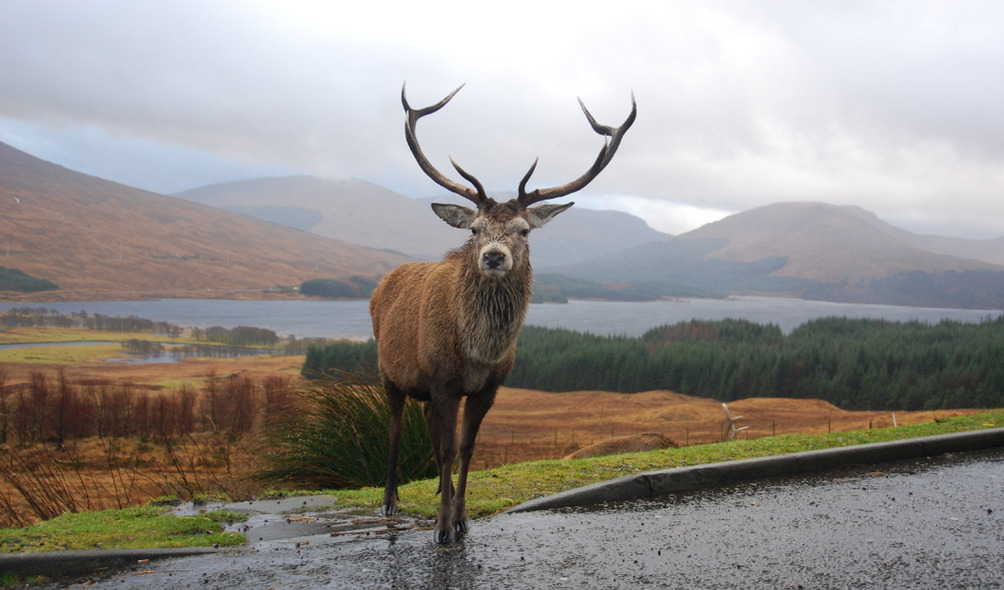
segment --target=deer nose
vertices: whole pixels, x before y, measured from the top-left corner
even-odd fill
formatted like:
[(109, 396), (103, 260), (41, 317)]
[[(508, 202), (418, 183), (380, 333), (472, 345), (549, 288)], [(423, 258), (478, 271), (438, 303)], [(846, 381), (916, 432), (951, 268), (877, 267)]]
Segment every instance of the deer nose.
[(497, 269), (502, 267), (505, 261), (505, 254), (500, 252), (486, 252), (483, 256), (483, 263), (485, 268), (492, 269)]

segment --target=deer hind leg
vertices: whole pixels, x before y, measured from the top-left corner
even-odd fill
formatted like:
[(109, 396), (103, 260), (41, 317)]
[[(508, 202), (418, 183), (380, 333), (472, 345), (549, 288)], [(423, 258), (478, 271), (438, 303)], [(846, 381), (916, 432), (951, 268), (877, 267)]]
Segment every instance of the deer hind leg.
[(454, 541), (455, 535), (452, 525), (453, 519), (453, 499), (455, 491), (452, 479), (453, 467), (457, 457), (456, 426), (459, 409), (459, 400), (450, 396), (433, 392), (430, 401), (426, 402), (425, 415), (436, 458), (439, 476), (440, 505), (434, 532), (434, 540), (438, 543), (450, 543)]
[(390, 408), (390, 446), (388, 468), (388, 473), (381, 510), (381, 515), (385, 517), (391, 517), (398, 514), (397, 466), (398, 461), (400, 440), (403, 427), (403, 411), (407, 397), (388, 380), (384, 378), (383, 382), (385, 394)]
[(466, 533), (469, 529), (466, 511), (466, 491), (467, 479), (478, 432), (483, 419), (493, 404), (495, 396), (495, 390), (475, 396), (468, 397), (464, 407), (462, 431), (460, 442), (460, 462), (457, 487), (454, 499), (453, 525), (455, 532)]

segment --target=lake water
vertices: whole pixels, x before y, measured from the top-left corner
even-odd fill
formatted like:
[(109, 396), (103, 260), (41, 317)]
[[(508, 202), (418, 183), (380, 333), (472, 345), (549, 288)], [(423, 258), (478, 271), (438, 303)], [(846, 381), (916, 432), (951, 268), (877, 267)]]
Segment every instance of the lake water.
[[(831, 316), (936, 323), (944, 319), (968, 322), (999, 318), (1002, 310), (972, 310), (851, 304), (764, 297), (731, 297), (726, 299), (694, 299), (674, 301), (634, 302), (576, 301), (565, 304), (531, 305), (526, 324), (608, 335), (639, 336), (653, 327), (694, 319), (715, 320), (738, 318), (763, 324), (774, 323), (786, 333), (809, 320)], [(332, 301), (310, 300), (276, 301), (247, 301), (180, 299), (162, 299), (146, 301), (89, 301), (20, 305), (0, 303), (0, 314), (14, 307), (44, 307), (65, 314), (84, 311), (90, 314), (127, 317), (134, 316), (181, 326), (198, 328), (249, 326), (270, 329), (282, 336), (368, 339), (372, 334), (367, 301)]]

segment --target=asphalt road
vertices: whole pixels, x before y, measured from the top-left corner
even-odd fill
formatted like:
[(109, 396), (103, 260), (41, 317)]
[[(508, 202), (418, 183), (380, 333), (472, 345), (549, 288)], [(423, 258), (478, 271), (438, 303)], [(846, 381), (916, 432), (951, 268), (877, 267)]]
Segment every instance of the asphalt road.
[(480, 588), (999, 588), (1004, 587), (1004, 449), (990, 450), (832, 471), (822, 475), (767, 480), (702, 491), (582, 508), (567, 508), (507, 514), (473, 522), (471, 532), (454, 546), (436, 547), (430, 531), (416, 529), (381, 534), (317, 535), (295, 539), (262, 540), (240, 550), (139, 564), (107, 576), (90, 578), (88, 587), (107, 588)]

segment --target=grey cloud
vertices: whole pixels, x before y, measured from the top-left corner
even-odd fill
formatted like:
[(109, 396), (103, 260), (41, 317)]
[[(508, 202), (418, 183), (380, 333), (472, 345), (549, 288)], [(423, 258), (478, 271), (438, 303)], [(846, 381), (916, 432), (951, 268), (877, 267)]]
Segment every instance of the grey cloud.
[(240, 2), (70, 3), (41, 0), (8, 0), (0, 8), (0, 138), (35, 143), (70, 165), (67, 150), (52, 147), (59, 137), (82, 150), (91, 145), (115, 153), (138, 145), (142, 163), (126, 180), (153, 189), (182, 181), (230, 180), (234, 174), (297, 171), (313, 174), (358, 176), (418, 197), (438, 190), (415, 166), (403, 141), (399, 90), (404, 79), (413, 105), (432, 104), (462, 82), (468, 84), (448, 108), (421, 122), (419, 136), (433, 162), (445, 172), (451, 155), (493, 190), (512, 190), (535, 156), (541, 159), (533, 184), (554, 185), (579, 175), (591, 162), (603, 141), (590, 130), (574, 99), (580, 95), (600, 122), (618, 125), (627, 114), (632, 89), (639, 100), (639, 117), (617, 159), (590, 188), (591, 194), (629, 197), (634, 212), (644, 201), (672, 201), (680, 210), (737, 211), (779, 200), (814, 199), (859, 205), (927, 230), (939, 225), (958, 234), (1004, 235), (1004, 218), (986, 204), (1001, 193), (1004, 127), (1002, 86), (1004, 8), (995, 3), (821, 3), (669, 2), (656, 13), (628, 1), (616, 9), (588, 2), (568, 14), (531, 3), (510, 8), (465, 6), (462, 14), (413, 15), (396, 8), (314, 6)]

